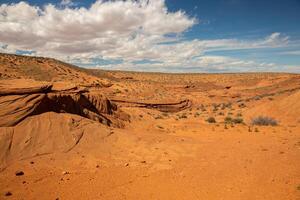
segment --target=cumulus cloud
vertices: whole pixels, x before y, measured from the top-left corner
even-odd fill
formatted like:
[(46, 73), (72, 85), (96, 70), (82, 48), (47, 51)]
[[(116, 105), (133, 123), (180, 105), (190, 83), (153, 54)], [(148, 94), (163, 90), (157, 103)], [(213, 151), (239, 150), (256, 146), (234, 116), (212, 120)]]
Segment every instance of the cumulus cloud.
[[(164, 0), (112, 1), (97, 1), (87, 8), (83, 7), (73, 7), (74, 3), (70, 0), (62, 0), (59, 7), (49, 4), (42, 7), (32, 6), (25, 2), (20, 2), (16, 4), (1, 4), (0, 9), (0, 52), (13, 52), (17, 50), (32, 51), (34, 55), (53, 57), (67, 61), (93, 65), (94, 59), (111, 60), (122, 60), (122, 62), (113, 66), (106, 65), (106, 67), (123, 68), (128, 67), (142, 68), (147, 66), (155, 70), (159, 68), (180, 68), (185, 69), (189, 67), (211, 67), (220, 68), (226, 66), (249, 66), (256, 63), (247, 63), (248, 61), (238, 61), (223, 57), (209, 57), (204, 54), (210, 51), (232, 49), (267, 48), (285, 46), (289, 43), (289, 38), (279, 33), (274, 33), (260, 40), (246, 41), (234, 39), (206, 40), (195, 40), (187, 41), (181, 36), (197, 23), (197, 19), (193, 18), (182, 11), (170, 12), (167, 8)], [(136, 63), (139, 61), (148, 61), (142, 65)]]

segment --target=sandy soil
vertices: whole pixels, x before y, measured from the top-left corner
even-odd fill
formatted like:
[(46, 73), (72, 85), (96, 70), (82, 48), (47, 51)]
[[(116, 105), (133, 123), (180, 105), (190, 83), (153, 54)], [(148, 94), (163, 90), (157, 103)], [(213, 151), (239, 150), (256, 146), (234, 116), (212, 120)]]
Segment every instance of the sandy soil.
[[(3, 167), (0, 173), (0, 199), (46, 199), (160, 199), (253, 200), (300, 200), (300, 74), (273, 74), (267, 73), (257, 74), (170, 74), (96, 71), (79, 71), (77, 77), (65, 80), (65, 76), (53, 75), (53, 80), (43, 80), (50, 84), (57, 82), (52, 92), (43, 93), (43, 96), (55, 95), (56, 100), (67, 94), (78, 94), (79, 89), (72, 89), (74, 85), (84, 89), (84, 94), (92, 104), (97, 106), (97, 110), (86, 107), (104, 117), (113, 121), (111, 126), (96, 120), (90, 115), (82, 115), (69, 109), (54, 112), (50, 109), (37, 113), (24, 112), (21, 105), (28, 107), (31, 102), (22, 100), (17, 106), (25, 117), (12, 126), (3, 125), (0, 129), (0, 160)], [(0, 60), (4, 67), (0, 66), (1, 75), (0, 88), (6, 88), (4, 96), (0, 96), (0, 107), (14, 119), (14, 112), (9, 111), (11, 106), (15, 112), (14, 102), (7, 108), (7, 99), (19, 99), (16, 94), (7, 96), (11, 90), (5, 86), (18, 76), (22, 75), (16, 83), (22, 82), (25, 77), (41, 81), (42, 77), (35, 78), (16, 70), (12, 72), (7, 71), (6, 60), (12, 60), (16, 68), (28, 59), (41, 65), (39, 70), (43, 69), (44, 63), (51, 67), (53, 60), (43, 60), (42, 64), (24, 56), (18, 63), (18, 58), (5, 55), (5, 59)], [(251, 119), (260, 115), (270, 116), (278, 121), (278, 126), (251, 126)], [(243, 119), (242, 123), (225, 123), (224, 119), (227, 117)], [(205, 120), (210, 117), (214, 117), (217, 123), (209, 123)], [(72, 103), (84, 106), (72, 96)], [(117, 105), (118, 110), (110, 111), (110, 105)], [(22, 171), (24, 175), (16, 176), (16, 171)], [(114, 126), (115, 122), (122, 123), (124, 126)], [(180, 104), (180, 102), (187, 99), (190, 103)], [(88, 77), (92, 77), (93, 81), (83, 80)], [(10, 119), (2, 115), (0, 110), (0, 118)], [(96, 96), (101, 93), (101, 102)], [(13, 92), (21, 90), (15, 86)], [(109, 102), (102, 100), (106, 96)], [(131, 117), (125, 120), (124, 115)]]

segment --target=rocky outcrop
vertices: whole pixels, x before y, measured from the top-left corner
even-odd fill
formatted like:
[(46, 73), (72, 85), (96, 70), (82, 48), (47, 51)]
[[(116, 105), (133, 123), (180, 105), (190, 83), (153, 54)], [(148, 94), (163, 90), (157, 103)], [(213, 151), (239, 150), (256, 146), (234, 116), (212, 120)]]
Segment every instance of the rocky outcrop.
[(112, 102), (119, 104), (126, 107), (138, 107), (143, 108), (154, 109), (158, 110), (162, 112), (178, 112), (187, 109), (191, 107), (192, 103), (190, 100), (185, 100), (177, 102), (167, 103), (152, 103), (136, 102), (132, 102), (123, 100), (119, 100), (113, 99)]
[[(0, 127), (14, 126), (29, 116), (42, 114), (47, 112), (66, 113), (74, 114), (111, 126), (111, 125), (122, 126), (122, 124), (116, 116), (122, 111), (118, 110), (117, 106), (109, 100), (103, 95), (98, 92), (96, 93), (92, 93), (83, 88), (73, 87), (69, 87), (68, 89), (56, 87), (53, 91), (51, 86), (53, 85), (29, 81), (32, 85), (28, 87), (29, 83), (25, 81), (22, 85), (14, 84), (14, 82), (7, 82), (4, 84), (0, 84), (0, 88), (4, 88), (5, 84), (5, 90), (0, 90)], [(122, 120), (127, 119), (124, 116)]]

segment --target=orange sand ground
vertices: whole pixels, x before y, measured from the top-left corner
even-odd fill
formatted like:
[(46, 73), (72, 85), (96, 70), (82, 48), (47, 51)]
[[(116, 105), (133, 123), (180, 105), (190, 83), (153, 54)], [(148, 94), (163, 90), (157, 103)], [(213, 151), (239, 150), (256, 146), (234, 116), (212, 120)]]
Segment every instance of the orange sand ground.
[[(91, 118), (65, 112), (46, 112), (28, 116), (16, 125), (9, 127), (0, 127), (0, 160), (2, 168), (0, 175), (0, 199), (37, 199), (50, 200), (61, 199), (155, 199), (254, 200), (300, 200), (300, 75), (279, 73), (229, 74), (170, 74), (123, 72), (116, 72), (78, 69), (51, 59), (11, 56), (13, 55), (0, 55), (0, 92), (9, 79), (15, 80), (15, 87), (26, 78), (53, 84), (61, 90), (60, 95), (79, 90), (64, 90), (60, 88), (73, 88), (69, 85), (79, 85), (93, 95), (98, 93), (105, 96), (123, 112), (130, 116), (130, 121), (121, 119), (118, 112), (112, 115), (103, 114), (103, 116), (118, 122), (117, 126), (108, 126)], [(251, 119), (259, 115), (266, 115), (274, 118), (279, 122), (279, 126), (251, 126)], [(155, 104), (169, 104), (188, 99), (192, 105), (183, 105), (179, 104), (174, 107), (163, 107), (168, 111), (164, 112)], [(243, 124), (224, 124), (224, 118), (229, 115), (234, 118), (238, 115), (245, 120)], [(32, 71), (42, 71), (46, 67), (50, 69), (47, 80)], [(34, 63), (35, 70), (25, 73), (18, 69)], [(210, 124), (205, 120), (213, 115), (218, 123)], [(63, 75), (56, 74), (53, 66), (67, 72)], [(13, 98), (0, 96), (0, 120), (6, 117), (1, 115), (1, 98)], [(16, 176), (15, 172), (20, 170), (24, 172), (24, 176)], [(14, 65), (14, 71), (9, 71), (9, 65)], [(12, 196), (4, 196), (8, 192), (12, 192)], [(232, 106), (217, 106), (230, 103)], [(70, 67), (70, 72), (66, 71), (66, 66)], [(102, 104), (100, 109), (107, 108)], [(23, 101), (21, 105), (28, 106)]]

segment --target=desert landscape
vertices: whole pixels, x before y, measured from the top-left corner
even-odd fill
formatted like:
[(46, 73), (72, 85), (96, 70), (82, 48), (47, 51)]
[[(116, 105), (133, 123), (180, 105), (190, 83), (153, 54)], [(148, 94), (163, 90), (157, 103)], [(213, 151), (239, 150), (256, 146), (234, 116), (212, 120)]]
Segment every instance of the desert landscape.
[(235, 199), (278, 200), (298, 200), (300, 196), (300, 74), (287, 73), (180, 74), (112, 71), (81, 68), (50, 58), (24, 56), (0, 53), (0, 199), (41, 199), (46, 200), (85, 199), (194, 199), (231, 200)]

